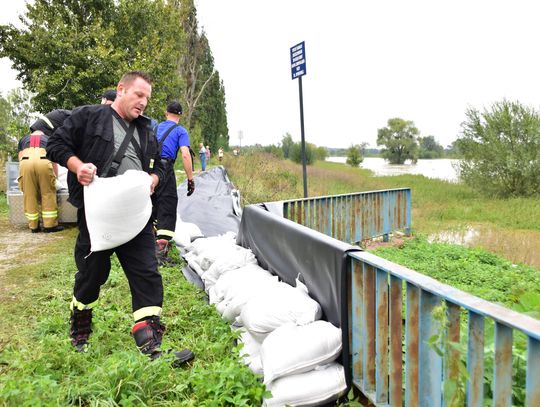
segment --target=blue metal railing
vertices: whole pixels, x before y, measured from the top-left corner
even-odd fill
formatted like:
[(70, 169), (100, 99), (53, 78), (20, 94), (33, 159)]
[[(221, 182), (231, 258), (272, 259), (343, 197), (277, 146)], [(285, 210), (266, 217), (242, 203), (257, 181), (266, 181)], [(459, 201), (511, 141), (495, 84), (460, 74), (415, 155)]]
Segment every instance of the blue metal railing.
[[(439, 355), (429, 343), (431, 337), (441, 334), (441, 328), (433, 317), (433, 310), (442, 303), (446, 304), (447, 324), (442, 333), (449, 342), (459, 343), (461, 322), (462, 313), (468, 321), (466, 366), (469, 375), (466, 386), (466, 406), (484, 406), (484, 354), (485, 322), (492, 321), (494, 325), (495, 346), (493, 381), (493, 406), (512, 406), (512, 382), (513, 332), (520, 332), (527, 336), (526, 388), (526, 406), (540, 406), (540, 321), (481, 299), (439, 282), (431, 278), (366, 252), (350, 253), (351, 269), (351, 299), (350, 326), (353, 373), (353, 384), (377, 406), (416, 406), (435, 407), (452, 404), (444, 401), (443, 388), (445, 381), (459, 381), (460, 350), (450, 346), (447, 354)], [(405, 306), (405, 325), (403, 333), (402, 311)]]
[(382, 236), (387, 240), (390, 232), (403, 229), (408, 236), (411, 231), (411, 192), (409, 188), (385, 190), (364, 192), (349, 194), (298, 199), (283, 201), (283, 216), (295, 222), (345, 242), (354, 243), (367, 239)]

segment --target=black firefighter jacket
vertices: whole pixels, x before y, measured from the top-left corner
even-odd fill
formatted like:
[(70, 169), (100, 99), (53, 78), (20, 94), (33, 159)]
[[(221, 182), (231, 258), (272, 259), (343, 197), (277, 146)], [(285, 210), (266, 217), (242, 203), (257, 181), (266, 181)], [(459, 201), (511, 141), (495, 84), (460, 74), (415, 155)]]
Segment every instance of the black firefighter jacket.
[[(85, 163), (93, 163), (97, 168), (97, 176), (105, 176), (102, 172), (105, 166), (112, 160), (114, 151), (114, 138), (112, 116), (112, 108), (108, 105), (89, 105), (75, 108), (72, 113), (49, 139), (46, 149), (48, 159), (67, 168), (67, 162), (70, 157), (76, 156)], [(165, 176), (160, 160), (157, 140), (152, 130), (150, 120), (144, 116), (140, 116), (134, 121), (140, 138), (142, 154), (142, 165), (144, 170), (149, 173), (155, 173), (161, 181)], [(84, 204), (83, 193), (83, 187), (77, 180), (76, 174), (69, 170), (67, 179), (69, 191), (68, 201), (77, 208), (82, 208)]]

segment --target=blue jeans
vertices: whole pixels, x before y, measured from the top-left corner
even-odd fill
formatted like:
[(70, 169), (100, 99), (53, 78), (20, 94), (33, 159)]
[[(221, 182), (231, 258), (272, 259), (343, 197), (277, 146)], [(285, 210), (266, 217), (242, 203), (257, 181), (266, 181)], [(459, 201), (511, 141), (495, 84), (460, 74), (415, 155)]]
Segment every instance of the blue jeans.
[(199, 154), (200, 158), (202, 167), (202, 171), (205, 171), (206, 167), (206, 155), (204, 153), (201, 153)]

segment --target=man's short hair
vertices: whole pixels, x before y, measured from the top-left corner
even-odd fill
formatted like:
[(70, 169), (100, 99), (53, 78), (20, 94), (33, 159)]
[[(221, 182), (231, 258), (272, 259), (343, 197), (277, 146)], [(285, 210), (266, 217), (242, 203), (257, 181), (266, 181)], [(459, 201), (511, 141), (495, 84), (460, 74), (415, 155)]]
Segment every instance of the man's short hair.
[(182, 107), (180, 103), (176, 101), (170, 101), (172, 102), (168, 103), (166, 111), (173, 114), (180, 115), (182, 114)]
[(114, 102), (116, 98), (117, 94), (116, 90), (108, 90), (104, 92), (101, 97), (106, 99), (107, 100)]
[(145, 80), (148, 84), (152, 85), (152, 80), (150, 76), (144, 72), (140, 71), (131, 71), (125, 74), (124, 74), (120, 80), (120, 83), (124, 83), (126, 86), (130, 84), (138, 78)]

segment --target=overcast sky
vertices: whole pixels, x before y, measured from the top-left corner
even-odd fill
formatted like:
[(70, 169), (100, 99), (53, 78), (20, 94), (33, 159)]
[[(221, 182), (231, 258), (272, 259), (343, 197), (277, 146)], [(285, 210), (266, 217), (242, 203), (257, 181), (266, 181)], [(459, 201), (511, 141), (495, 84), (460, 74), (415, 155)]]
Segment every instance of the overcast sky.
[[(305, 40), (307, 73), (303, 78), (304, 111), (306, 140), (319, 146), (342, 147), (363, 142), (376, 146), (377, 128), (384, 127), (390, 117), (400, 117), (414, 122), (423, 136), (432, 135), (445, 146), (455, 140), (468, 107), (481, 109), (505, 98), (518, 101), (535, 108), (540, 108), (539, 58), (540, 23), (540, 2), (520, 0), (391, 1), (323, 0), (196, 0), (200, 25), (206, 31), (219, 73), (225, 85), (230, 144), (239, 144), (239, 131), (243, 134), (242, 144), (276, 144), (287, 131), (292, 134), (294, 140), (300, 140), (300, 125), (298, 80), (291, 80), (290, 47)], [(2, 5), (1, 23), (15, 21), (18, 13), (24, 10), (24, 0), (13, 0)], [(7, 60), (0, 62), (1, 88), (4, 93), (16, 84)]]

